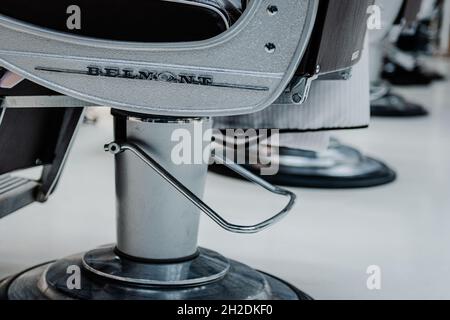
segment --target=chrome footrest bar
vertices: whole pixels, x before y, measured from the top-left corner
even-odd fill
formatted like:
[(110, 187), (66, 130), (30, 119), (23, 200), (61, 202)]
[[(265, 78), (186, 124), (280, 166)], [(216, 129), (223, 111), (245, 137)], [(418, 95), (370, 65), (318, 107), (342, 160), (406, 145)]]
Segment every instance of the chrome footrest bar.
[(109, 152), (115, 155), (119, 154), (125, 151), (130, 151), (152, 169), (179, 192), (215, 222), (224, 229), (233, 233), (248, 234), (255, 234), (268, 228), (279, 221), (287, 215), (293, 207), (296, 201), (296, 195), (290, 191), (270, 184), (262, 179), (253, 174), (237, 164), (231, 162), (216, 155), (214, 157), (233, 171), (250, 181), (262, 187), (272, 193), (284, 196), (289, 197), (289, 202), (282, 210), (270, 218), (264, 221), (254, 225), (238, 225), (229, 222), (211, 208), (186, 187), (138, 146), (131, 143), (115, 142), (105, 145), (105, 151)]

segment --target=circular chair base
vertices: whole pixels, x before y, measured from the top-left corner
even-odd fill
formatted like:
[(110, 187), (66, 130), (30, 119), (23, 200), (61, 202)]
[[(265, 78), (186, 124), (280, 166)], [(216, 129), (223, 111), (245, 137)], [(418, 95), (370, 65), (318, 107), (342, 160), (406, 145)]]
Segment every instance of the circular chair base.
[(396, 63), (389, 60), (390, 59), (385, 59), (385, 65), (381, 77), (389, 82), (394, 85), (401, 86), (426, 86), (430, 85), (434, 81), (439, 80), (439, 74), (426, 71), (421, 67), (417, 67), (412, 70), (408, 70)]
[[(383, 163), (371, 158), (365, 160), (379, 163), (379, 169), (369, 174), (343, 177), (324, 176), (316, 175), (305, 175), (301, 172), (296, 172), (296, 168), (289, 167), (289, 168), (280, 167), (279, 173), (273, 176), (260, 176), (265, 180), (273, 184), (281, 186), (326, 189), (343, 189), (366, 188), (381, 186), (392, 182), (396, 180), (396, 173)], [(222, 175), (240, 179), (241, 177), (229, 169), (222, 165), (213, 165), (209, 167), (212, 172)], [(259, 174), (259, 170), (249, 166), (244, 166), (249, 170), (256, 174)]]
[(371, 116), (384, 117), (399, 117), (397, 118), (418, 117), (427, 116), (429, 113), (424, 107), (418, 104), (412, 103), (407, 101), (402, 97), (398, 95), (388, 92), (387, 94), (374, 101), (371, 102)]
[(428, 75), (417, 72), (406, 73), (397, 73), (383, 73), (382, 78), (388, 81), (393, 85), (400, 86), (427, 86), (431, 84), (434, 80), (434, 79)]
[[(273, 184), (291, 187), (299, 187), (329, 189), (365, 188), (378, 186), (390, 183), (396, 179), (396, 173), (382, 162), (363, 155), (356, 149), (339, 143), (339, 141), (332, 139), (330, 146), (325, 152), (316, 152), (287, 148), (280, 148), (278, 160), (279, 165), (278, 172), (274, 175), (260, 175), (262, 166), (250, 164), (244, 165), (247, 169), (267, 181)], [(210, 166), (210, 171), (223, 175), (235, 178), (241, 177), (222, 164), (215, 164)]]
[(411, 103), (407, 103), (404, 108), (395, 108), (389, 105), (375, 105), (371, 106), (371, 116), (378, 117), (395, 117), (400, 118), (417, 117), (421, 117), (429, 115), (429, 113), (426, 109), (419, 105)]
[[(92, 251), (84, 255), (75, 255), (58, 261), (37, 266), (0, 282), (0, 299), (5, 300), (155, 300), (312, 300), (312, 298), (285, 282), (267, 274), (259, 272), (247, 266), (235, 261), (228, 260), (213, 252), (205, 249), (200, 249), (203, 260), (196, 264), (203, 264), (203, 271), (198, 268), (191, 269), (192, 260), (168, 264), (147, 263), (128, 260), (117, 256), (118, 259), (109, 260), (113, 255), (114, 248), (110, 248), (110, 256), (105, 255), (104, 247), (96, 251)], [(222, 261), (226, 261), (228, 267), (225, 273), (218, 277), (206, 279), (203, 274), (198, 276), (199, 282), (183, 285), (177, 283), (188, 278), (192, 280), (195, 272), (217, 274), (217, 260), (221, 269)], [(89, 254), (91, 260), (88, 264), (99, 266), (92, 263), (93, 255), (97, 256), (96, 261), (101, 264), (109, 275), (100, 275), (86, 268), (86, 258)], [(151, 285), (135, 283), (143, 273), (147, 275), (149, 281), (156, 278), (160, 281), (162, 277), (167, 277), (167, 284), (162, 283)], [(124, 271), (130, 276), (130, 281), (116, 277), (118, 273)], [(212, 264), (207, 262), (210, 256), (214, 260)], [(119, 265), (124, 266), (123, 270), (117, 269)], [(73, 281), (76, 276), (80, 277), (77, 281)], [(80, 270), (78, 275), (73, 270)], [(109, 262), (110, 268), (105, 267)], [(75, 286), (78, 280), (79, 287)]]

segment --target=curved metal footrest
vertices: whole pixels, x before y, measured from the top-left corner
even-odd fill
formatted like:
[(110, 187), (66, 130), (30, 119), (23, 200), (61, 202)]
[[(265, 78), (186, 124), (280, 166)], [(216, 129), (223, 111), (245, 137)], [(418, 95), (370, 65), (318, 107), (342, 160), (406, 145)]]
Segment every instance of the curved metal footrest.
[(281, 220), (291, 211), (296, 201), (296, 195), (290, 191), (273, 185), (240, 166), (228, 160), (215, 155), (216, 160), (223, 164), (240, 176), (258, 185), (274, 194), (288, 197), (290, 202), (280, 211), (268, 219), (254, 225), (239, 225), (230, 223), (206, 204), (162, 166), (158, 163), (148, 154), (137, 145), (130, 143), (113, 142), (104, 146), (105, 151), (116, 155), (126, 151), (131, 152), (164, 179), (168, 183), (172, 186), (187, 199), (221, 227), (228, 231), (237, 233), (248, 234), (256, 233), (265, 230)]

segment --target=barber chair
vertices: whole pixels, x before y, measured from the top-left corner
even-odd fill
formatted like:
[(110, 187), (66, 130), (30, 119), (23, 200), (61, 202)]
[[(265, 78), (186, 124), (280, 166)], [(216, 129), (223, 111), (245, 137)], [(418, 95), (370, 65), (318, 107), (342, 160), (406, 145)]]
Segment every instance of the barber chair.
[(394, 42), (387, 51), (382, 74), (382, 78), (394, 85), (402, 86), (421, 85), (430, 85), (432, 82), (445, 80), (445, 76), (435, 71), (428, 70), (419, 60), (419, 55), (425, 53), (431, 53), (430, 44), (432, 36), (426, 29), (426, 24), (422, 23), (418, 16), (423, 4), (421, 0), (405, 0), (396, 22), (402, 28), (400, 33), (395, 36)]
[[(241, 167), (215, 155), (231, 169), (272, 193), (289, 198), (287, 206), (271, 218), (253, 225), (240, 225), (229, 222), (201, 200), (207, 172), (207, 163), (175, 164), (170, 153), (174, 144), (170, 136), (178, 130), (191, 135), (196, 146), (207, 152), (211, 139), (198, 134), (211, 128), (211, 117), (253, 113), (266, 108), (281, 96), (299, 107), (306, 98), (310, 82), (321, 74), (332, 74), (358, 61), (365, 30), (354, 26), (365, 26), (366, 10), (371, 1), (351, 0), (334, 1), (301, 0), (244, 1), (234, 0), (149, 1), (143, 2), (116, 1), (112, 7), (108, 0), (90, 1), (57, 1), (48, 5), (21, 0), (3, 0), (0, 9), (0, 67), (25, 79), (12, 89), (1, 89), (3, 120), (0, 130), (1, 157), (0, 162), (1, 173), (44, 164), (43, 177), (40, 181), (29, 181), (2, 194), (0, 208), (9, 196), (15, 196), (2, 214), (6, 215), (34, 201), (45, 201), (54, 189), (85, 107), (108, 105), (113, 108), (115, 141), (104, 146), (115, 158), (117, 213), (117, 243), (37, 266), (2, 281), (0, 285), (0, 296), (4, 299), (187, 299), (311, 299), (308, 295), (279, 279), (197, 246), (199, 219), (202, 212), (223, 228), (231, 232), (249, 234), (263, 231), (283, 218), (294, 205), (296, 197), (292, 192), (269, 184)], [(81, 8), (82, 24), (80, 29), (68, 30), (66, 9), (75, 4)], [(79, 270), (80, 286), (69, 287), (70, 270)]]
[[(292, 143), (275, 145), (268, 141), (261, 141), (244, 145), (242, 136), (227, 136), (226, 129), (219, 134), (216, 140), (227, 138), (226, 147), (227, 153), (231, 154), (234, 150), (242, 152), (246, 156), (235, 156), (235, 160), (243, 164), (245, 168), (271, 183), (284, 186), (334, 189), (341, 188), (357, 188), (378, 186), (394, 181), (396, 176), (395, 172), (383, 163), (377, 160), (362, 155), (358, 150), (341, 144), (337, 140), (333, 140), (328, 150), (320, 152), (313, 151), (305, 148), (300, 141), (304, 139), (304, 132), (325, 131), (346, 128), (360, 128), (365, 124), (354, 122), (321, 125), (308, 123), (296, 126), (292, 121), (285, 121), (291, 123), (290, 127), (279, 134), (280, 140), (288, 139)], [(362, 66), (353, 70), (352, 66), (333, 74), (319, 74), (317, 81), (322, 85), (326, 82), (337, 87), (343, 92), (348, 93), (357, 90), (359, 83), (367, 81), (364, 65), (365, 61), (361, 61)], [(339, 104), (349, 105), (348, 99), (341, 100), (341, 96), (320, 91), (324, 86), (312, 86), (310, 98), (306, 107), (316, 111), (320, 105), (329, 105), (339, 109)], [(250, 129), (253, 122), (270, 128), (270, 113), (250, 115), (244, 119), (236, 117), (221, 119), (216, 126), (223, 129), (227, 125), (240, 125)], [(356, 106), (343, 111), (351, 115), (354, 109), (362, 109), (370, 101), (368, 96), (359, 97), (355, 91), (352, 101)], [(242, 178), (225, 166), (217, 163), (210, 166), (210, 171), (222, 175), (237, 178)], [(282, 99), (276, 102), (276, 107), (284, 107)], [(353, 80), (347, 81), (347, 87), (341, 85), (342, 80)], [(295, 118), (297, 114), (293, 113), (289, 115)], [(218, 148), (223, 149), (223, 145), (219, 144)], [(364, 91), (364, 87), (360, 87), (360, 91)], [(319, 90), (320, 97), (315, 90)], [(335, 5), (340, 5), (336, 0)], [(362, 42), (357, 45), (362, 47)]]
[[(381, 6), (384, 10), (382, 13), (383, 23), (384, 27), (380, 30), (373, 30), (369, 32), (371, 45), (370, 50), (371, 80), (371, 115), (382, 117), (415, 117), (428, 115), (428, 111), (423, 106), (410, 102), (402, 96), (394, 93), (389, 83), (381, 79), (388, 78), (390, 82), (394, 84), (419, 83), (426, 85), (431, 83), (430, 79), (415, 79), (409, 72), (416, 69), (416, 59), (410, 55), (404, 53), (394, 46), (390, 41), (395, 40), (398, 36), (399, 32), (407, 26), (413, 25), (415, 21), (420, 8), (420, 1), (415, 0), (409, 1), (378, 0), (377, 4)], [(400, 67), (403, 71), (399, 73)]]
[[(269, 152), (263, 152), (268, 158), (264, 159), (260, 156), (256, 159), (251, 159), (252, 151), (247, 152), (249, 161), (243, 166), (247, 169), (265, 180), (276, 185), (294, 187), (329, 189), (369, 188), (384, 185), (395, 181), (396, 173), (383, 162), (364, 155), (356, 149), (341, 143), (333, 138), (328, 149), (321, 152), (285, 147), (281, 147), (275, 156)], [(222, 165), (215, 164), (210, 166), (210, 170), (218, 174), (236, 178), (242, 178), (229, 169)], [(274, 175), (261, 175), (261, 169), (268, 164), (273, 167), (276, 163), (278, 170)], [(265, 148), (259, 144), (258, 148)]]

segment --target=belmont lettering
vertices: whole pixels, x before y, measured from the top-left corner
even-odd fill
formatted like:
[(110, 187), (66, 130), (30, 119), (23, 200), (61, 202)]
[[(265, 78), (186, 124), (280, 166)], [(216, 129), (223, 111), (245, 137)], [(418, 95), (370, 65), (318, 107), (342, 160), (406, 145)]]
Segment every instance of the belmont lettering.
[(160, 72), (151, 70), (139, 69), (141, 70), (136, 70), (128, 68), (124, 69), (113, 67), (109, 67), (87, 66), (87, 74), (91, 76), (99, 76), (117, 78), (133, 79), (155, 81), (159, 81), (173, 83), (190, 84), (208, 86), (214, 85), (213, 77), (205, 75), (198, 75), (181, 73), (179, 74), (167, 71)]
[(46, 72), (58, 73), (76, 75), (83, 75), (99, 77), (125, 79), (162, 82), (179, 84), (183, 84), (214, 87), (258, 91), (269, 91), (269, 87), (243, 84), (237, 84), (221, 82), (215, 82), (213, 77), (209, 75), (182, 73), (178, 73), (169, 71), (165, 71), (142, 69), (134, 69), (129, 67), (125, 68), (108, 66), (102, 67), (94, 65), (91, 65), (81, 70), (78, 69), (60, 68), (41, 66), (36, 66), (35, 70)]

